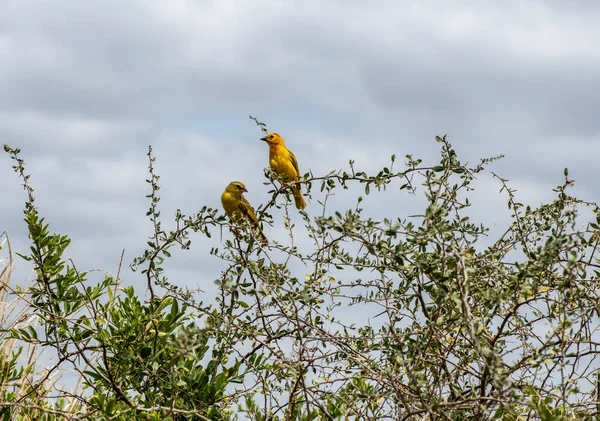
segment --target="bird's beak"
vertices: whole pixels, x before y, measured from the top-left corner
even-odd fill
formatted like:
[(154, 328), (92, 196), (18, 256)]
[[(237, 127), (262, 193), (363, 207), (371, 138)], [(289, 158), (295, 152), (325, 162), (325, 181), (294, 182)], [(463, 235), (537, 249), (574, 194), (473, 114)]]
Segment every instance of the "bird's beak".
[(248, 192), (248, 191), (245, 187), (244, 189), (243, 187), (242, 192)]
[(267, 138), (265, 137), (264, 137), (259, 140), (261, 140), (267, 142)]

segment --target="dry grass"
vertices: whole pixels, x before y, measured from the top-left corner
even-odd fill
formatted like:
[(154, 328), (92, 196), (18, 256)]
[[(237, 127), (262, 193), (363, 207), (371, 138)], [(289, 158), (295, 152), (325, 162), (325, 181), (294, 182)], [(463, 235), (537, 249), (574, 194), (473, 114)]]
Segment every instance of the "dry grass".
[[(11, 279), (15, 266), (15, 255), (12, 249), (9, 237), (6, 231), (0, 234), (0, 416), (5, 416), (8, 411), (10, 420), (69, 420), (82, 419), (78, 415), (81, 405), (77, 395), (81, 396), (81, 393), (65, 393), (57, 383), (64, 374), (64, 370), (47, 363), (52, 360), (51, 356), (46, 356), (38, 340), (24, 340), (14, 338), (10, 331), (31, 328), (38, 330), (38, 317), (30, 306), (24, 294), (19, 294), (17, 289), (11, 285)], [(81, 385), (79, 381), (74, 390), (81, 392)]]

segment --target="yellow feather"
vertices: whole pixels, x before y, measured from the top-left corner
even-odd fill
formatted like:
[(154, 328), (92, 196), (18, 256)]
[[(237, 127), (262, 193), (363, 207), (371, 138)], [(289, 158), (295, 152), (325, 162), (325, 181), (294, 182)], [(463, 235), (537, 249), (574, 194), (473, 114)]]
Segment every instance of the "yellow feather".
[(233, 222), (239, 222), (245, 219), (250, 222), (256, 235), (263, 244), (266, 244), (268, 241), (262, 230), (258, 219), (253, 208), (243, 195), (243, 192), (247, 192), (244, 184), (235, 180), (229, 184), (221, 196), (222, 205), (224, 210)]
[[(261, 139), (267, 143), (269, 147), (269, 163), (271, 168), (287, 182), (294, 182), (299, 180), (300, 174), (297, 160), (293, 153), (287, 149), (283, 138), (278, 133), (271, 133)], [(295, 204), (298, 209), (303, 209), (307, 206), (301, 191), (300, 184), (294, 184), (293, 191)]]

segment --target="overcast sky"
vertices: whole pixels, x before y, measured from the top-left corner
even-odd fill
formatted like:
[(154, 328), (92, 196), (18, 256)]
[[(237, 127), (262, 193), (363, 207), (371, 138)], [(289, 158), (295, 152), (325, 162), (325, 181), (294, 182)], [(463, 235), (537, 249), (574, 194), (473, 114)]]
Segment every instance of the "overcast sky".
[[(577, 180), (577, 193), (589, 200), (600, 199), (597, 186), (600, 143), (600, 7), (596, 1), (418, 1), (261, 1), (2, 0), (0, 15), (0, 142), (21, 148), (36, 190), (37, 206), (55, 231), (68, 235), (75, 241), (68, 253), (81, 269), (102, 268), (115, 273), (123, 247), (126, 265), (141, 251), (152, 228), (147, 219), (147, 146), (152, 144), (157, 156), (156, 171), (161, 175), (162, 213), (167, 228), (177, 207), (189, 214), (206, 205), (220, 208), (220, 194), (229, 181), (239, 180), (247, 184), (249, 201), (257, 206), (268, 196), (262, 169), (267, 165), (267, 148), (249, 115), (254, 115), (284, 137), (299, 161), (301, 171), (320, 175), (346, 166), (351, 158), (359, 169), (378, 170), (392, 153), (423, 158), (425, 164), (435, 164), (439, 151), (433, 137), (447, 133), (463, 162), (500, 154), (507, 156), (490, 169), (511, 180), (521, 201), (535, 205), (552, 198), (551, 187), (561, 183), (565, 166)], [(0, 159), (0, 231), (6, 228), (17, 251), (25, 251), (28, 244), (21, 211), (26, 197), (5, 153)], [(170, 272), (172, 282), (209, 288), (219, 275), (219, 264), (205, 252), (222, 241), (218, 236), (199, 240), (192, 251), (176, 257), (177, 270)], [(491, 225), (505, 223), (509, 217), (497, 184), (488, 174), (480, 176), (473, 214)], [(396, 192), (370, 198), (379, 215), (404, 218), (417, 207), (418, 198)], [(267, 236), (276, 238), (282, 231), (280, 217), (274, 227), (266, 227)], [(23, 261), (17, 261), (19, 276), (30, 276)], [(308, 212), (319, 210), (315, 197), (309, 203)], [(342, 208), (357, 192), (336, 202)], [(134, 283), (136, 278), (126, 271), (125, 282)]]

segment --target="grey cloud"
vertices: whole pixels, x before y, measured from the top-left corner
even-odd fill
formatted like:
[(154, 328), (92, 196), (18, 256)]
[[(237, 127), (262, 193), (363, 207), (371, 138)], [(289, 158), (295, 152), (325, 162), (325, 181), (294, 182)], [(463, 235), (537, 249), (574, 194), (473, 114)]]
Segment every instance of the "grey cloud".
[(225, 12), (189, 4), (188, 10), (178, 10), (178, 5), (157, 4), (142, 8), (137, 3), (93, 1), (85, 3), (72, 2), (59, 12), (55, 3), (17, 3), (4, 15), (3, 24), (16, 35), (7, 39), (6, 62), (12, 64), (5, 69), (4, 98), (12, 98), (2, 105), (7, 108), (26, 107), (33, 101), (37, 107), (68, 113), (83, 111), (103, 116), (150, 114), (155, 116), (167, 110), (172, 112), (196, 105), (208, 107), (231, 102), (253, 103), (265, 95), (274, 94), (272, 84), (280, 84), (287, 80), (276, 63), (262, 63), (269, 48), (261, 45), (260, 26), (241, 37), (242, 27)]
[[(141, 121), (132, 120), (122, 121), (115, 119), (100, 119), (85, 115), (65, 115), (47, 114), (31, 110), (12, 112), (0, 112), (0, 137), (5, 143), (22, 148), (29, 156), (42, 155), (60, 160), (67, 160), (75, 156), (88, 155), (92, 153), (96, 156), (122, 154), (123, 150), (117, 151), (117, 145), (127, 145), (132, 146), (140, 143), (141, 139), (146, 138), (153, 128)], [(79, 165), (75, 159), (72, 164)]]
[[(295, 13), (293, 7), (282, 8), (281, 15), (269, 20), (261, 14), (261, 9), (241, 8), (239, 15), (234, 11), (189, 6), (187, 10), (179, 10), (175, 3), (137, 9), (134, 3), (99, 2), (75, 3), (62, 10), (58, 20), (55, 4), (37, 4), (21, 2), (6, 13), (4, 22), (16, 35), (7, 39), (6, 63), (4, 85), (0, 85), (5, 97), (12, 99), (0, 104), (4, 108), (26, 107), (33, 101), (38, 108), (67, 114), (79, 111), (106, 117), (151, 115), (156, 117), (165, 112), (180, 112), (191, 107), (202, 109), (225, 107), (247, 110), (265, 101), (272, 101), (278, 106), (291, 100), (311, 103), (334, 100), (329, 90), (337, 85), (336, 93), (347, 92), (354, 77), (348, 76), (346, 62), (335, 62), (341, 54), (330, 54), (336, 49), (352, 52), (353, 44), (342, 38), (334, 39), (335, 27), (320, 26), (310, 23), (311, 15)], [(322, 45), (319, 60), (310, 52)], [(325, 43), (321, 36), (327, 33), (331, 35)]]

